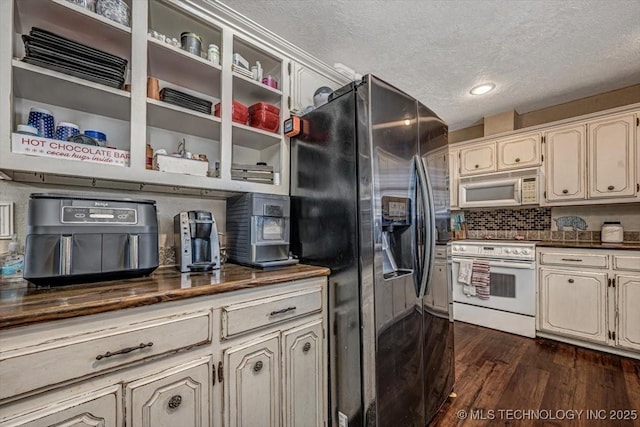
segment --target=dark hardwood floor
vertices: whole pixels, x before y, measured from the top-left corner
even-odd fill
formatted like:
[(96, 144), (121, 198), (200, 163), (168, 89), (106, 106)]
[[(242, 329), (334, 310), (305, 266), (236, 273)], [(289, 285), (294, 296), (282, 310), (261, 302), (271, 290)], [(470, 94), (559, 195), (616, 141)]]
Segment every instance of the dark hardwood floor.
[(466, 427), (485, 426), (580, 426), (625, 427), (640, 426), (640, 361), (578, 347), (545, 339), (530, 339), (463, 323), (456, 322), (455, 329), (456, 384), (454, 389), (457, 395), (443, 406), (431, 426), (462, 426)]

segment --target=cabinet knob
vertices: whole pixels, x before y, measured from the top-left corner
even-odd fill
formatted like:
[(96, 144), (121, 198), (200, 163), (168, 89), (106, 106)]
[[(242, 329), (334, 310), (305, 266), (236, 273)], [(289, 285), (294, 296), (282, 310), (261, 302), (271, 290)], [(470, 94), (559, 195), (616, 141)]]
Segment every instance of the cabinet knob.
[(310, 342), (306, 342), (303, 346), (303, 352), (305, 353), (309, 352), (310, 348), (311, 350), (311, 346)]
[(563, 194), (567, 194), (568, 193), (568, 189), (563, 189), (562, 192)]
[(179, 395), (175, 395), (171, 397), (168, 403), (168, 407), (171, 409), (175, 409), (179, 407), (182, 401), (182, 397)]
[(263, 362), (261, 361), (257, 361), (254, 366), (253, 370), (255, 371), (253, 372), (260, 372), (262, 370), (263, 366)]
[(520, 158), (515, 158), (515, 162), (518, 163), (520, 162)]
[(614, 190), (615, 187), (613, 185), (609, 185), (611, 186), (608, 186), (608, 190), (610, 191)]
[(477, 163), (475, 166), (476, 169), (480, 167), (479, 166)]
[(572, 278), (568, 279), (569, 284), (570, 283), (574, 283), (574, 279), (570, 279)]

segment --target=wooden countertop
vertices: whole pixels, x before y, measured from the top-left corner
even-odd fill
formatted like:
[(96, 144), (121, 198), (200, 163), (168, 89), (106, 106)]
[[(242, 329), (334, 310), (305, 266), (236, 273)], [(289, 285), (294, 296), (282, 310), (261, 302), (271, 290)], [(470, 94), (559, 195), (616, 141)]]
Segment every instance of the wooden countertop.
[(147, 277), (114, 281), (53, 287), (38, 287), (24, 280), (17, 282), (0, 282), (0, 330), (44, 322), (153, 304), (264, 286), (315, 277), (328, 276), (331, 271), (327, 268), (299, 264), (278, 269), (260, 270), (233, 264), (224, 264), (220, 271), (204, 273), (182, 274), (172, 268), (160, 268)]
[(640, 242), (605, 243), (599, 242), (581, 242), (559, 241), (536, 241), (536, 247), (572, 248), (591, 249), (627, 250), (636, 250), (640, 251)]

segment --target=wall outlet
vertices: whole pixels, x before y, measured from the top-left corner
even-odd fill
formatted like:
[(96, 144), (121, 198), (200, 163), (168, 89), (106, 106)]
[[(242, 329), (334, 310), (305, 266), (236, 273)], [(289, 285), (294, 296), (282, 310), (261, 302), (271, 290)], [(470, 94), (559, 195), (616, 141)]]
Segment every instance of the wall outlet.
[(0, 202), (0, 239), (11, 239), (14, 232), (14, 202)]
[(338, 412), (338, 423), (339, 427), (348, 427), (348, 417), (343, 413), (339, 411)]

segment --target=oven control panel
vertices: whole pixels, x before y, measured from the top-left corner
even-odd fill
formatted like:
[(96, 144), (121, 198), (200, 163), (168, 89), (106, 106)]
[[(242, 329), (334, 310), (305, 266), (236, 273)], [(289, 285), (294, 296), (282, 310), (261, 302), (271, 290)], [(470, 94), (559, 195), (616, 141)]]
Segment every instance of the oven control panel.
[(460, 241), (456, 242), (452, 242), (451, 247), (453, 256), (462, 256), (501, 259), (510, 259), (535, 260), (535, 244), (529, 243), (495, 243), (491, 241), (482, 242), (482, 241), (471, 242), (467, 241)]

